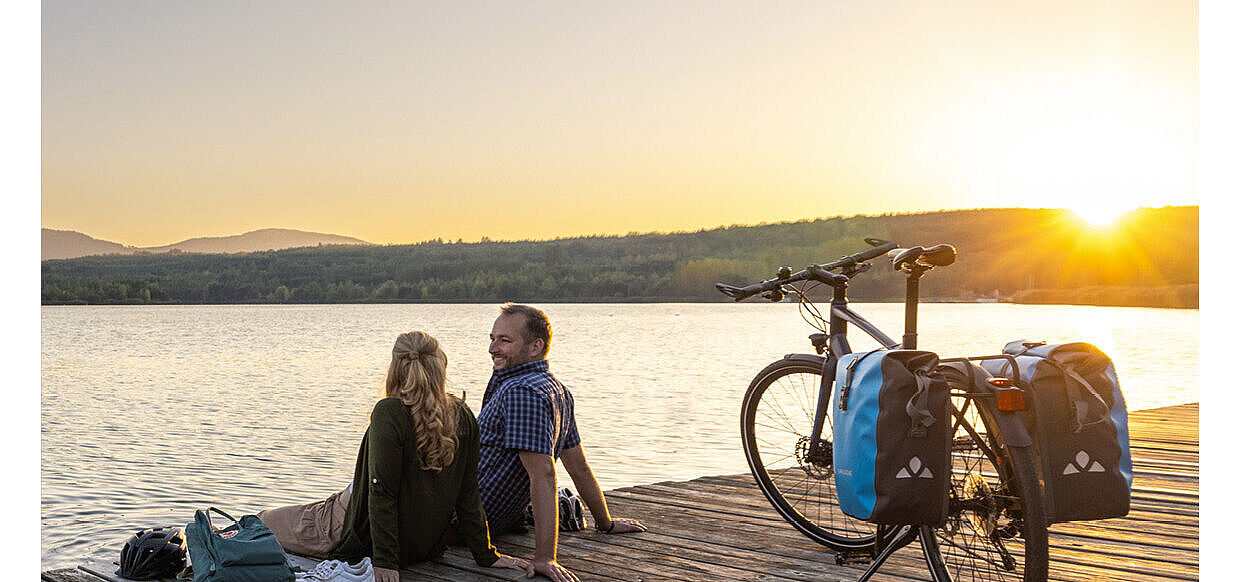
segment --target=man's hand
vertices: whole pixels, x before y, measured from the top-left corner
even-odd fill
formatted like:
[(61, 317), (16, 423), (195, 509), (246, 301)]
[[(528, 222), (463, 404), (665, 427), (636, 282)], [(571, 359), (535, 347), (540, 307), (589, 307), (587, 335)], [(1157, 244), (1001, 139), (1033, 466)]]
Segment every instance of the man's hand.
[[(543, 562), (536, 560), (531, 563), (534, 571), (545, 576), (554, 582), (580, 582), (580, 579), (573, 573), (559, 564), (555, 559), (548, 562)], [(532, 574), (526, 577), (533, 577)]]
[(601, 532), (611, 534), (616, 534), (638, 532), (643, 532), (647, 531), (647, 527), (636, 519), (626, 518), (614, 518), (611, 523), (606, 527), (602, 527), (596, 523), (596, 529)]
[(531, 578), (535, 575), (535, 571), (532, 565), (527, 561), (523, 559), (510, 556), (501, 553), (499, 559), (489, 567), (496, 568), (510, 568), (524, 571), (527, 578)]
[(375, 580), (377, 582), (400, 582), (399, 572), (397, 570), (375, 567), (373, 569)]

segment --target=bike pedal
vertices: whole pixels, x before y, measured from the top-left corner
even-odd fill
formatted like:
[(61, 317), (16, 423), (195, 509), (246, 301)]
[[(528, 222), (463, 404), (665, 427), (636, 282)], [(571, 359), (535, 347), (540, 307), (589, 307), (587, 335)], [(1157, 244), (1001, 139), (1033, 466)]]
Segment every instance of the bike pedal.
[(868, 564), (873, 562), (875, 558), (874, 552), (860, 551), (849, 551), (847, 552), (840, 552), (836, 554), (835, 559), (837, 565), (860, 564)]

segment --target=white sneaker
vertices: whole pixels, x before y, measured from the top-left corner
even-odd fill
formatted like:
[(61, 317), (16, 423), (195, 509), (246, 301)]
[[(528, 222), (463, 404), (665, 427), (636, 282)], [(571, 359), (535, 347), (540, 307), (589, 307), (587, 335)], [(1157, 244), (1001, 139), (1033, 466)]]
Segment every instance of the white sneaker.
[(372, 563), (370, 557), (366, 557), (355, 566), (346, 563), (345, 565), (347, 570), (358, 577), (356, 582), (375, 582)]
[(346, 568), (350, 570), (352, 573), (365, 577), (363, 578), (373, 579), (373, 566), (370, 557), (364, 557), (362, 561), (355, 566), (346, 563)]
[(318, 563), (312, 571), (297, 574), (296, 580), (300, 582), (374, 582), (373, 566), (368, 556), (355, 566), (338, 560), (328, 560)]

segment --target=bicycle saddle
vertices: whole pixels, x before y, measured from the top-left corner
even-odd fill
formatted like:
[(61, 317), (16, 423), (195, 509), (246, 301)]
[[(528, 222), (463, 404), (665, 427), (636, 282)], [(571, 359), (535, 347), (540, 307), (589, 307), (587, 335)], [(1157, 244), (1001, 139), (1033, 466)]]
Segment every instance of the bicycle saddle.
[(893, 249), (889, 254), (893, 255), (892, 263), (895, 270), (901, 270), (916, 264), (924, 267), (947, 266), (954, 263), (956, 256), (956, 251), (953, 246), (946, 244), (939, 244), (927, 249), (920, 246), (911, 247), (906, 249)]
[(925, 250), (919, 260), (922, 262), (935, 266), (947, 266), (953, 264), (956, 258), (956, 251), (954, 247), (948, 244), (940, 244)]

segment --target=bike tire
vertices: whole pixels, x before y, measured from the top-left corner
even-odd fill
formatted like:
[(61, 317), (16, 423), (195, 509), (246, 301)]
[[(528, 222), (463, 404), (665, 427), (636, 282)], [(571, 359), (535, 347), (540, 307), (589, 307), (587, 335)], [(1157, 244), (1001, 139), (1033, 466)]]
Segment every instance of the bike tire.
[(1048, 576), (1049, 565), (1047, 524), (1034, 452), (1031, 447), (1006, 445), (993, 411), (976, 399), (965, 385), (949, 382), (952, 392), (953, 422), (955, 429), (952, 448), (952, 486), (948, 521), (943, 527), (935, 528), (933, 538), (921, 543), (931, 560), (940, 562), (951, 579), (985, 582), (1044, 582)]
[[(741, 431), (744, 450), (751, 472), (764, 495), (782, 517), (811, 540), (838, 551), (873, 549), (877, 528), (872, 524), (845, 515), (839, 508), (832, 465), (811, 459), (806, 446), (812, 429), (822, 374), (822, 362), (808, 359), (782, 359), (769, 365), (754, 377), (744, 397), (741, 413)], [(829, 416), (821, 437), (828, 447), (832, 436)]]

